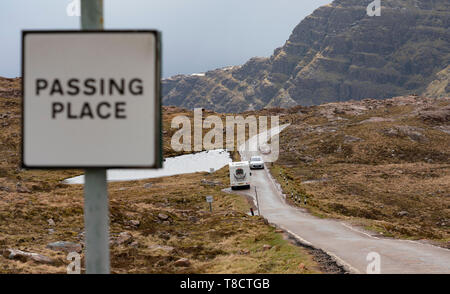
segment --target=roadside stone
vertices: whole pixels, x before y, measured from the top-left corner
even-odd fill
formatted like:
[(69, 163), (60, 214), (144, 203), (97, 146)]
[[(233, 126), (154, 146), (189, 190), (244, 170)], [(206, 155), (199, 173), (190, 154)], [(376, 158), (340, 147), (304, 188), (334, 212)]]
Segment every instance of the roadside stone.
[(140, 223), (140, 221), (136, 220), (130, 220), (129, 224), (130, 223), (133, 227), (139, 227)]
[(211, 181), (204, 179), (202, 179), (201, 182), (202, 185), (213, 186), (220, 186), (222, 183), (219, 181)]
[(244, 250), (240, 250), (239, 249), (238, 254), (242, 255), (246, 255), (250, 254), (250, 251), (247, 249), (242, 249)]
[(46, 247), (52, 250), (57, 251), (61, 251), (69, 253), (70, 252), (76, 252), (80, 253), (82, 251), (82, 247), (81, 244), (71, 242), (61, 241), (56, 241), (58, 242), (49, 243)]
[(263, 251), (266, 251), (271, 249), (273, 247), (270, 245), (266, 244), (264, 245), (263, 246)]
[(313, 157), (309, 156), (301, 156), (299, 159), (300, 161), (308, 163), (314, 162), (316, 160)]
[(362, 141), (364, 140), (358, 137), (345, 135), (344, 138), (344, 143), (350, 143)]
[(174, 266), (179, 267), (189, 267), (191, 264), (190, 260), (186, 258), (182, 258), (175, 261)]
[(175, 248), (171, 246), (157, 245), (151, 245), (147, 247), (149, 248), (148, 249), (156, 251), (163, 251), (167, 253), (172, 253), (175, 249)]
[(116, 239), (114, 243), (118, 245), (127, 245), (133, 242), (133, 236), (128, 232), (121, 232)]
[(307, 269), (304, 263), (300, 263), (298, 267), (300, 270), (306, 270)]
[(53, 264), (54, 260), (46, 256), (36, 253), (31, 252), (27, 252), (15, 249), (8, 249), (3, 252), (3, 256), (9, 259), (15, 260), (19, 260), (23, 262), (25, 262), (31, 260), (38, 263), (45, 264)]
[(163, 213), (159, 213), (158, 216), (159, 219), (164, 221), (169, 219), (169, 216)]
[(397, 213), (397, 216), (404, 217), (402, 216), (407, 216), (409, 213), (406, 211), (401, 211)]

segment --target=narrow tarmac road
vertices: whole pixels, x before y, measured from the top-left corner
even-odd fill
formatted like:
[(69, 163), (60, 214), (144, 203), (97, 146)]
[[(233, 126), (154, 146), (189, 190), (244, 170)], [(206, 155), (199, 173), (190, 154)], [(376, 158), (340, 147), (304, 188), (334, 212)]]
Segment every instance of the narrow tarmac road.
[[(254, 187), (257, 189), (261, 215), (271, 223), (288, 232), (304, 243), (323, 250), (351, 273), (368, 273), (368, 267), (370, 263), (369, 272), (375, 270), (376, 262), (373, 256), (379, 256), (379, 273), (386, 274), (397, 273), (395, 274), (406, 273), (414, 274), (423, 273), (450, 273), (450, 250), (414, 241), (383, 238), (379, 238), (343, 222), (331, 219), (321, 219), (313, 216), (303, 209), (294, 207), (288, 204), (283, 197), (278, 185), (266, 169), (252, 171), (252, 189), (239, 192), (255, 197)], [(240, 148), (242, 160), (248, 160), (250, 156), (259, 153), (246, 151)], [(257, 144), (256, 136), (247, 142), (251, 145)], [(279, 128), (283, 129), (289, 125), (284, 125)]]

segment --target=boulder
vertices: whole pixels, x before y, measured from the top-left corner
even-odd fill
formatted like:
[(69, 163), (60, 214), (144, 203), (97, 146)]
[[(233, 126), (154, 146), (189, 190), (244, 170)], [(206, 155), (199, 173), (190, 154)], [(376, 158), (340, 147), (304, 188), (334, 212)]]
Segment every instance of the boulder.
[(246, 255), (250, 254), (250, 251), (247, 249), (241, 249), (243, 250), (239, 250), (238, 253), (238, 254), (242, 255)]
[(266, 251), (271, 249), (273, 247), (270, 245), (266, 244), (264, 245), (263, 246), (263, 251)]
[(389, 128), (382, 131), (383, 134), (390, 137), (407, 137), (414, 141), (421, 142), (427, 141), (427, 138), (420, 132), (425, 131), (421, 128), (420, 128), (409, 126), (396, 126)]
[(419, 116), (423, 121), (433, 123), (446, 123), (450, 122), (450, 106), (446, 106), (446, 107), (430, 109), (419, 113)]
[(169, 216), (163, 213), (159, 213), (158, 216), (159, 219), (164, 221), (169, 219)]
[(172, 253), (175, 249), (175, 248), (171, 246), (159, 245), (151, 245), (147, 247), (149, 248), (148, 249), (156, 251), (162, 251), (168, 253)]
[(3, 252), (3, 256), (9, 259), (15, 260), (19, 260), (25, 262), (31, 260), (37, 263), (46, 264), (53, 264), (54, 260), (46, 256), (36, 253), (31, 252), (27, 252), (16, 249), (8, 249)]
[(397, 213), (397, 216), (401, 217), (406, 216), (409, 214), (407, 211), (401, 211)]
[(344, 143), (351, 143), (355, 142), (364, 141), (361, 138), (352, 136), (345, 135), (344, 138)]
[(61, 251), (69, 253), (70, 252), (75, 252), (79, 253), (82, 251), (82, 247), (81, 244), (71, 242), (61, 241), (56, 241), (58, 242), (49, 243), (46, 247), (52, 250), (57, 251)]
[(179, 267), (189, 267), (191, 264), (190, 260), (186, 258), (182, 258), (175, 261), (174, 266)]
[(202, 185), (211, 186), (217, 186), (221, 185), (221, 182), (217, 181), (211, 181), (204, 179), (202, 179), (201, 182)]
[(298, 159), (303, 162), (308, 163), (314, 162), (315, 159), (313, 157), (306, 155), (307, 156), (302, 156)]
[(372, 123), (385, 122), (391, 122), (395, 120), (390, 118), (376, 117), (371, 117), (371, 118), (362, 121), (358, 124)]
[(130, 222), (129, 222), (131, 226), (135, 227), (139, 227), (140, 223), (140, 221), (138, 220), (130, 220)]
[(121, 232), (116, 239), (114, 243), (118, 245), (127, 245), (133, 242), (133, 238), (134, 239), (131, 233), (127, 232)]

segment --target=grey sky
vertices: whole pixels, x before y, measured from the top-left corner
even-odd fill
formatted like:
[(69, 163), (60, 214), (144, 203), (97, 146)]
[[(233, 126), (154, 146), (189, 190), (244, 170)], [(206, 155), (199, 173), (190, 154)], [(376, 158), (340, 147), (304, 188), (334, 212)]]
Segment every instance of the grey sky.
[[(274, 49), (284, 44), (294, 27), (306, 16), (320, 6), (331, 2), (331, 0), (105, 0), (105, 29), (157, 29), (163, 32), (163, 73), (164, 77), (181, 73), (185, 74), (202, 72), (220, 67), (241, 64), (253, 56), (270, 56)], [(66, 16), (66, 6), (73, 0), (0, 0), (0, 76), (15, 77), (20, 75), (20, 30), (25, 29), (79, 29), (79, 18)]]

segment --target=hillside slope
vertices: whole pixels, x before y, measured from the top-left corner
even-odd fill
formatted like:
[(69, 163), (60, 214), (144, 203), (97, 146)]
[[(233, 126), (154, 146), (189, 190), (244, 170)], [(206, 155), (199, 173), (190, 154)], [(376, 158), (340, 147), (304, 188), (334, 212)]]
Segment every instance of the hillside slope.
[(286, 195), (302, 195), (302, 200), (307, 197), (307, 205), (291, 199), (292, 204), (306, 208), (320, 216), (349, 220), (366, 228), (377, 231), (384, 236), (418, 239), (431, 239), (450, 249), (450, 98), (433, 99), (417, 96), (403, 96), (384, 100), (366, 99), (361, 101), (330, 103), (308, 107), (299, 106), (286, 110), (291, 113), (287, 119), (292, 123), (280, 136), (280, 158), (272, 168), (272, 174), (281, 182)]
[[(316, 105), (327, 102), (369, 98), (387, 98), (401, 95), (426, 93), (440, 97), (448, 95), (448, 88), (442, 86), (438, 92), (426, 88), (434, 81), (436, 85), (443, 77), (442, 73), (449, 64), (450, 56), (450, 43), (449, 19), (450, 3), (446, 0), (388, 0), (382, 1), (382, 15), (378, 17), (368, 17), (365, 10), (370, 0), (336, 0), (332, 4), (321, 7), (302, 21), (293, 31), (289, 39), (268, 58), (252, 58), (246, 64), (189, 76), (181, 75), (170, 78), (163, 81), (163, 104), (181, 106), (188, 108), (201, 107), (221, 112), (238, 112), (272, 106)], [(445, 75), (444, 82), (449, 79)]]

